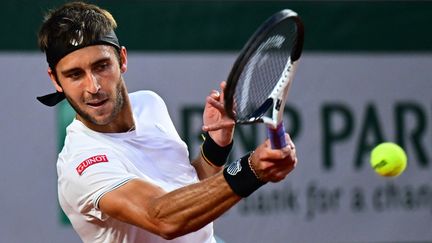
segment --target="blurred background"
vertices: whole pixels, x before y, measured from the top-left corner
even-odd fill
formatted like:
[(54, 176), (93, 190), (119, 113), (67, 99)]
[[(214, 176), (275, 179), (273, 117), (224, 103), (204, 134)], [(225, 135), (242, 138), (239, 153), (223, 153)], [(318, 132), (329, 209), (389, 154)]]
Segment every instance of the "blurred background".
[[(429, 26), (432, 21), (432, 2), (419, 1), (171, 1), (106, 0), (102, 1), (89, 1), (109, 10), (118, 22), (117, 36), (128, 50), (129, 60), (125, 78), (130, 92), (143, 89), (154, 90), (164, 98), (179, 133), (188, 144), (192, 158), (196, 155), (200, 141), (201, 114), (206, 95), (227, 77), (234, 60), (247, 39), (263, 21), (273, 13), (285, 8), (298, 12), (305, 24), (305, 46), (286, 109), (285, 124), (297, 146), (299, 163), (295, 171), (281, 183), (267, 185), (237, 205), (215, 222), (215, 232), (222, 241), (230, 243), (268, 242), (275, 243), (298, 242), (432, 242), (432, 98), (432, 33)], [(34, 97), (54, 91), (47, 75), (45, 57), (38, 49), (36, 35), (45, 12), (66, 1), (3, 0), (0, 11), (3, 33), (0, 39), (0, 64), (2, 79), (0, 93), (1, 112), (0, 133), (0, 242), (15, 243), (72, 243), (80, 241), (58, 206), (56, 182), (56, 159), (63, 142), (65, 128), (74, 114), (65, 102), (53, 109), (43, 106)], [(393, 141), (404, 147), (408, 155), (408, 169), (398, 178), (384, 178), (375, 174), (369, 165), (370, 150), (381, 141)], [(237, 129), (232, 159), (248, 151), (265, 139), (264, 126), (244, 126)]]

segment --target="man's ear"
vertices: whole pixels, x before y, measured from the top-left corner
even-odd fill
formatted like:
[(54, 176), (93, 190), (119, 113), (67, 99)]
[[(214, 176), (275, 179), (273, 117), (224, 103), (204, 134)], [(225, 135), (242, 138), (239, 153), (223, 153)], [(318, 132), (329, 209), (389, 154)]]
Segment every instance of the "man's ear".
[(56, 90), (56, 91), (61, 92), (63, 92), (63, 90), (58, 81), (57, 80), (56, 76), (51, 68), (49, 67), (47, 71), (50, 78)]
[(120, 55), (121, 65), (120, 67), (121, 73), (125, 73), (127, 70), (127, 51), (125, 47), (123, 46), (122, 46), (120, 51)]

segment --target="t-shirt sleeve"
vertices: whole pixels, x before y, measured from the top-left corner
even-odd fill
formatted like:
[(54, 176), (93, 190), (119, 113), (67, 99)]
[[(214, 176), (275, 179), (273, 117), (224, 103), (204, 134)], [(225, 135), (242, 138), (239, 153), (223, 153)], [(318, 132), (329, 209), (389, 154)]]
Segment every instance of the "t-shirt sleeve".
[(58, 168), (59, 176), (59, 192), (66, 202), (73, 208), (78, 209), (80, 214), (90, 217), (95, 217), (103, 221), (107, 217), (99, 209), (99, 200), (107, 193), (123, 185), (137, 176), (129, 172), (127, 168), (121, 163), (122, 158), (110, 151), (99, 150), (101, 151), (86, 151), (74, 156), (67, 161), (63, 161), (62, 166)]

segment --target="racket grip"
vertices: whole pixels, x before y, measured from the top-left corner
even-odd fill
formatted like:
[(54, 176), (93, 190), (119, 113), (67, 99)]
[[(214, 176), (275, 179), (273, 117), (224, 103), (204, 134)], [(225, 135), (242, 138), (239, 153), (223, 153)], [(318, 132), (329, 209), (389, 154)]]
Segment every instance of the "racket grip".
[(288, 144), (286, 144), (285, 135), (285, 131), (284, 126), (282, 121), (275, 129), (272, 127), (268, 126), (267, 130), (268, 132), (268, 136), (270, 140), (272, 149), (279, 149), (284, 147)]

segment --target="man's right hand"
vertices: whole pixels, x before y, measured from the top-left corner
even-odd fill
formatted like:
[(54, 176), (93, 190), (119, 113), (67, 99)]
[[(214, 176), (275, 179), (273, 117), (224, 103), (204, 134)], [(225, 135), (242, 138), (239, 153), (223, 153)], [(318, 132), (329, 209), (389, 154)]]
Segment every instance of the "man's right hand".
[(280, 149), (272, 149), (270, 142), (268, 139), (262, 144), (257, 147), (255, 151), (251, 156), (251, 166), (261, 181), (266, 182), (278, 182), (284, 179), (295, 167), (297, 163), (297, 157), (296, 153), (295, 146), (288, 134), (286, 134), (287, 147)]

